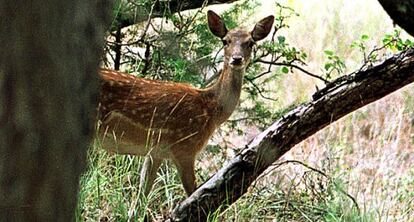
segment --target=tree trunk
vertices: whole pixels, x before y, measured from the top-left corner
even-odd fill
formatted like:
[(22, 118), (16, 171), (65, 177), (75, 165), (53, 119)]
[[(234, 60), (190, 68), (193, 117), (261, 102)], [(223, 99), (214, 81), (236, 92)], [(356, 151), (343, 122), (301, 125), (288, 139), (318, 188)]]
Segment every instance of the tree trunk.
[(2, 47), (0, 58), (0, 221), (73, 221), (77, 197), (79, 178), (85, 166), (85, 155), (93, 134), (98, 92), (98, 79), (97, 72), (103, 40), (103, 19), (106, 13), (103, 1), (87, 1), (83, 0), (67, 1), (56, 0), (26, 1), (0, 0), (0, 40)]
[(387, 60), (380, 65), (338, 79), (319, 92), (314, 95), (314, 100), (298, 107), (287, 114), (250, 142), (246, 148), (217, 173), (174, 209), (171, 220), (176, 221), (205, 221), (208, 214), (213, 212), (220, 207), (227, 206), (233, 203), (246, 192), (248, 188), (255, 179), (274, 162), (282, 156), (294, 146), (333, 122), (357, 109), (381, 98), (414, 81), (414, 47)]
[(414, 36), (414, 0), (379, 0), (380, 4), (382, 5), (384, 9), (390, 16), (394, 22), (400, 26), (412, 36)]

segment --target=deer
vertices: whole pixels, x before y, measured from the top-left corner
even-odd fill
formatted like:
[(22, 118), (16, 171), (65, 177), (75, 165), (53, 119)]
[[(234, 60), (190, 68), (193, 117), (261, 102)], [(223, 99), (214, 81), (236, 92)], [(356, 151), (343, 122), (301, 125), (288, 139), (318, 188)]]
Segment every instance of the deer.
[(221, 39), (224, 46), (224, 63), (216, 82), (205, 88), (196, 88), (187, 84), (141, 78), (114, 70), (100, 69), (101, 89), (100, 106), (98, 110), (98, 117), (100, 124), (98, 134), (101, 138), (101, 147), (107, 150), (119, 154), (137, 155), (145, 157), (140, 176), (139, 188), (147, 195), (151, 190), (159, 168), (163, 160), (170, 159), (175, 164), (184, 189), (188, 196), (196, 190), (195, 161), (198, 153), (206, 146), (208, 141), (218, 127), (228, 119), (238, 105), (246, 68), (251, 60), (252, 50), (257, 41), (264, 39), (271, 31), (275, 16), (269, 16), (256, 23), (252, 31), (247, 31), (243, 28), (228, 30), (222, 18), (210, 9), (207, 13), (208, 26), (212, 34)]

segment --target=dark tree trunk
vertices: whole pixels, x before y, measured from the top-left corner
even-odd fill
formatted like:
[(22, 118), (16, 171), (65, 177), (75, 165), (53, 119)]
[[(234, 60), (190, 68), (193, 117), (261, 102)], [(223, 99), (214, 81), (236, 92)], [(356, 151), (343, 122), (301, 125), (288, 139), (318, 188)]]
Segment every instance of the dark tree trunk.
[(119, 70), (120, 68), (121, 61), (121, 57), (122, 51), (121, 53), (122, 47), (122, 34), (121, 29), (122, 28), (118, 27), (115, 33), (115, 44), (113, 49), (115, 54), (114, 67), (115, 70)]
[(95, 111), (97, 105), (98, 85), (97, 69), (103, 41), (103, 19), (106, 13), (104, 1), (89, 1), (81, 0), (69, 1), (55, 0), (26, 1), (0, 0), (0, 41), (2, 46), (0, 57), (0, 221), (73, 221), (77, 197), (79, 177), (85, 166), (85, 155), (93, 134)]
[(390, 16), (394, 22), (400, 26), (412, 36), (414, 36), (414, 0), (379, 0), (380, 4), (382, 5), (384, 9)]

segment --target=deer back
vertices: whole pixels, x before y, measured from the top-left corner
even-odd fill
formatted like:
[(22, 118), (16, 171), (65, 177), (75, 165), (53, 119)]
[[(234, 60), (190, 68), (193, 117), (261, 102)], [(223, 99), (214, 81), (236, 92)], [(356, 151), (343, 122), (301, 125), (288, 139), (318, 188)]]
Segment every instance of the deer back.
[[(214, 116), (217, 112), (217, 101), (214, 97), (214, 94), (198, 89), (186, 84), (174, 83), (141, 78), (115, 71), (103, 69), (100, 73), (102, 79), (99, 118), (103, 124), (114, 114), (119, 115), (126, 119), (138, 130), (146, 131), (150, 130), (162, 133), (161, 137), (166, 139), (165, 143), (185, 141), (194, 138), (200, 139), (209, 137), (215, 129), (216, 125)], [(121, 132), (125, 134), (129, 132)]]

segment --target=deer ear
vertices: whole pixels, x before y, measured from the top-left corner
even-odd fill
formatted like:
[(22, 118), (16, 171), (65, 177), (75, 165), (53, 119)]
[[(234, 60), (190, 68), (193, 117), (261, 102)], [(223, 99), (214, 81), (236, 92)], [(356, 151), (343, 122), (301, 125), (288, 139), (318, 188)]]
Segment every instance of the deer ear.
[(251, 33), (253, 40), (258, 41), (264, 39), (270, 32), (271, 31), (274, 20), (274, 16), (269, 16), (259, 21), (255, 26)]
[(214, 35), (220, 38), (224, 38), (227, 33), (227, 29), (223, 21), (220, 17), (220, 16), (213, 12), (214, 11), (209, 10), (207, 13), (208, 20), (208, 24), (209, 28)]

